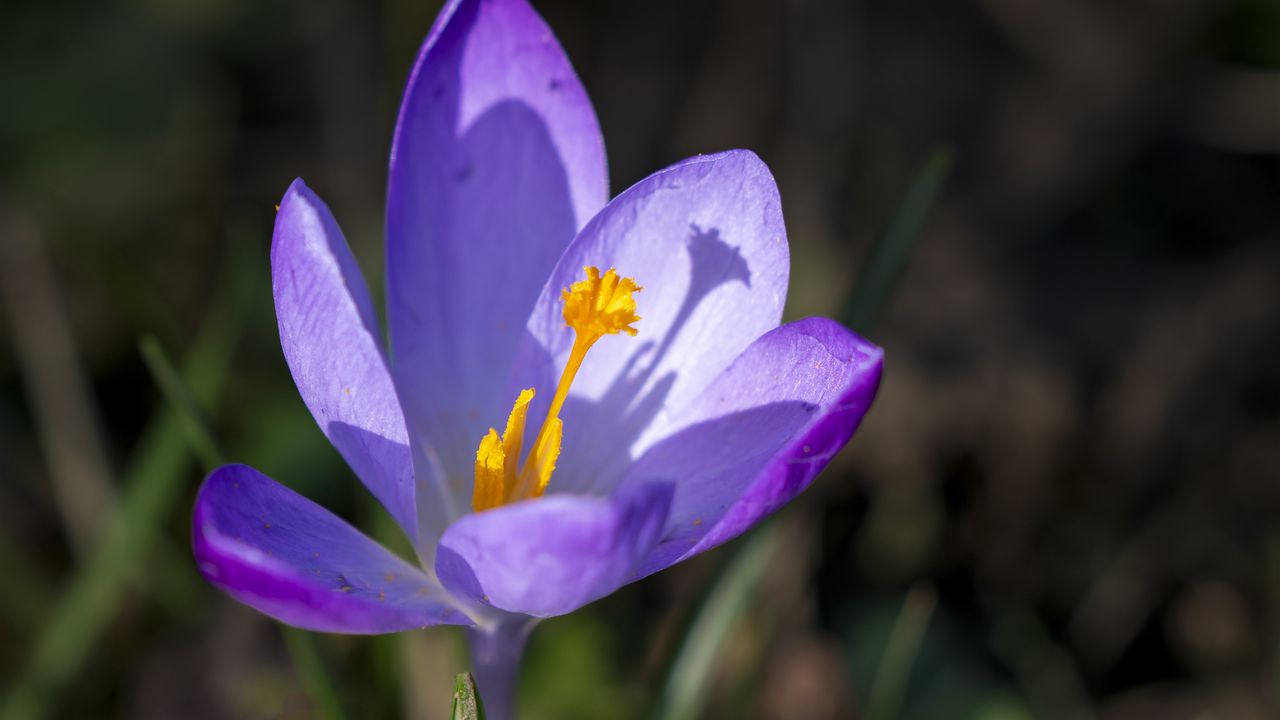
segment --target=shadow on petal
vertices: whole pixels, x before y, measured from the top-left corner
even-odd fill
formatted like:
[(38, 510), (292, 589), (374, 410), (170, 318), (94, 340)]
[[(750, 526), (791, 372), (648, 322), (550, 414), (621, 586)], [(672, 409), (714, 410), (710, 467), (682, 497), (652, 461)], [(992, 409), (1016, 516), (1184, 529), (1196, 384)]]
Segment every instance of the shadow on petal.
[[(565, 422), (564, 448), (556, 475), (554, 491), (597, 495), (609, 492), (645, 448), (639, 442), (668, 404), (669, 395), (684, 369), (679, 363), (669, 363), (660, 375), (656, 372), (696, 311), (718, 288), (735, 283), (751, 287), (752, 271), (739, 246), (724, 241), (718, 228), (691, 224), (684, 246), (687, 264), (688, 284), (660, 337), (647, 339), (631, 352), (606, 388), (595, 399), (571, 392), (561, 416)], [(560, 372), (556, 359), (572, 344), (572, 331), (559, 332), (550, 349), (527, 330), (506, 395), (513, 396), (521, 387), (534, 387), (539, 390), (532, 415), (544, 411), (546, 399), (552, 397)], [(588, 383), (593, 371), (594, 350), (584, 365), (581, 378)], [(602, 343), (636, 343), (632, 338), (606, 338)], [(648, 299), (641, 291), (640, 301)]]
[[(410, 78), (397, 128), (390, 170), (387, 214), (388, 315), (394, 352), (393, 371), (412, 434), (431, 438), (441, 472), (418, 468), (419, 476), (434, 474), (460, 482), (471, 477), (475, 446), (487, 428), (504, 418), (513, 398), (503, 397), (503, 386), (528, 316), (546, 278), (583, 221), (583, 207), (594, 213), (604, 196), (603, 151), (590, 103), (545, 23), (524, 3), (460, 2), (434, 30)], [(458, 507), (469, 508), (469, 482), (465, 489), (450, 487)], [(596, 132), (575, 132), (580, 124)]]

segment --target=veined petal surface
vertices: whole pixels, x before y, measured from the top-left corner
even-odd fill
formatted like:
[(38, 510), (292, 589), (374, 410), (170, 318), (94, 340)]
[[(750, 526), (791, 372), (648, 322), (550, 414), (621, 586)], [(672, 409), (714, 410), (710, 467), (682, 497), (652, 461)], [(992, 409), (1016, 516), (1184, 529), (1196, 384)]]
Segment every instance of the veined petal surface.
[(472, 625), (470, 618), (452, 607), (437, 583), (336, 516), (246, 465), (227, 465), (210, 474), (198, 494), (193, 517), (193, 548), (199, 570), (208, 581), (243, 603), (287, 624), (318, 631), (360, 634), (387, 633), (442, 624)]
[(439, 579), (457, 598), (507, 611), (543, 617), (565, 614), (610, 593), (636, 578), (640, 560), (648, 554), (664, 528), (671, 497), (671, 485), (664, 483), (634, 486), (607, 498), (559, 495), (508, 505), (461, 518), (445, 532), (437, 552), (435, 568)]
[(639, 283), (637, 336), (605, 336), (591, 349), (565, 405), (563, 450), (550, 492), (607, 493), (630, 464), (656, 438), (649, 428), (699, 393), (754, 340), (780, 323), (789, 274), (789, 254), (777, 186), (765, 164), (748, 150), (693, 157), (646, 178), (618, 196), (583, 229), (556, 266), (534, 308), (507, 392), (526, 386), (538, 388), (531, 417), (544, 410), (573, 343), (573, 332), (565, 326), (560, 291), (582, 277), (583, 266), (612, 267)]
[(607, 177), (602, 137), (588, 97), (552, 32), (525, 0), (463, 0), (446, 6), (427, 40), (408, 81), (393, 142), (387, 204), (388, 311), (393, 349), (393, 370), (413, 431), (430, 437), (442, 475), (452, 483), (453, 517), (468, 509), (475, 447), (488, 427), (506, 414), (512, 399), (503, 396), (504, 382), (529, 312), (557, 258), (582, 226), (607, 200)]
[(663, 538), (641, 565), (644, 576), (734, 538), (800, 493), (848, 441), (875, 397), (881, 374), (883, 351), (837, 323), (822, 317), (785, 324), (757, 340), (695, 399), (654, 430), (663, 435), (631, 469), (621, 488), (669, 479), (675, 483), (675, 494)]
[(351, 468), (412, 539), (418, 535), (415, 495), (415, 479), (406, 425), (386, 361), (383, 342), (369, 291), (341, 230), (323, 201), (300, 180), (295, 180), (281, 201), (277, 215), (271, 250), (272, 282), (282, 350), (301, 396), (320, 427)]

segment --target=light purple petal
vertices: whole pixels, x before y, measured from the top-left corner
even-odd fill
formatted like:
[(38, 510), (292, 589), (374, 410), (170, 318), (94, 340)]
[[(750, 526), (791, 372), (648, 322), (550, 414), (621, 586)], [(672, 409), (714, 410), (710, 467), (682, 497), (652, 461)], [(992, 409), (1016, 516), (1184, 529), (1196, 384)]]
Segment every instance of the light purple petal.
[(758, 339), (692, 403), (676, 413), (671, 423), (656, 429), (665, 435), (633, 466), (621, 488), (664, 480), (675, 481), (675, 495), (663, 540), (643, 563), (642, 574), (646, 575), (734, 538), (801, 492), (850, 438), (874, 399), (881, 375), (883, 351), (831, 320), (813, 318), (782, 326)]
[(671, 497), (670, 484), (638, 485), (608, 498), (556, 495), (509, 505), (461, 518), (445, 532), (438, 549), (435, 568), (439, 578), (456, 597), (512, 612), (544, 617), (567, 613), (608, 594), (636, 577), (637, 562), (649, 552), (664, 526)]
[(271, 252), (272, 280), (281, 344), (287, 362), (303, 400), (321, 428), (346, 461), (411, 538), (418, 537), (414, 476), (405, 422), (387, 366), (374, 308), (366, 285), (344, 237), (326, 205), (299, 179), (285, 193), (277, 214)]
[(287, 624), (319, 631), (362, 634), (393, 632), (442, 624), (472, 625), (470, 619), (449, 605), (444, 592), (419, 569), (403, 561), (331, 513), (245, 465), (227, 465), (213, 472), (199, 491), (193, 517), (193, 549), (200, 572), (209, 581), (239, 601)]
[(755, 339), (779, 323), (787, 289), (789, 254), (777, 188), (767, 167), (750, 151), (735, 151), (692, 158), (653, 175), (620, 194), (583, 230), (556, 266), (531, 317), (507, 394), (522, 386), (539, 388), (532, 417), (545, 410), (574, 338), (564, 323), (561, 290), (583, 277), (583, 266), (616, 267), (620, 274), (632, 277), (644, 288), (636, 297), (640, 318), (637, 337), (606, 336), (590, 351), (563, 411), (564, 441), (552, 492), (606, 493), (654, 438), (646, 429), (694, 397)]
[(607, 200), (607, 177), (602, 139), (590, 100), (550, 29), (524, 0), (472, 0), (452, 3), (443, 10), (410, 75), (394, 138), (390, 168), (387, 213), (388, 311), (393, 349), (393, 369), (413, 432), (430, 436), (444, 477), (450, 478), (461, 511), (470, 495), (475, 449), (488, 426), (502, 424), (515, 397), (503, 397), (507, 373), (530, 310), (550, 270), (575, 233)]

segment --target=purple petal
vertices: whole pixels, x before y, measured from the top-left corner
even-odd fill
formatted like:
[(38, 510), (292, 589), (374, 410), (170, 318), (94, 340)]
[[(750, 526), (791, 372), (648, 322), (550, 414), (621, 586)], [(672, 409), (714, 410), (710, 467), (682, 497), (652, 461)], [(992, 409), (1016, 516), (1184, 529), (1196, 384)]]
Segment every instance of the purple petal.
[(638, 336), (606, 336), (591, 350), (572, 389), (564, 414), (564, 448), (552, 486), (555, 491), (606, 493), (652, 440), (646, 430), (655, 420), (692, 399), (756, 338), (779, 324), (787, 288), (789, 257), (779, 197), (771, 174), (758, 157), (746, 150), (692, 158), (648, 177), (617, 197), (582, 231), (555, 268), (533, 312), (508, 392), (518, 387), (538, 387), (537, 403), (546, 403), (554, 393), (554, 379), (565, 362), (574, 335), (563, 321), (560, 291), (582, 277), (583, 266), (612, 267), (644, 286), (638, 296)]
[(568, 613), (613, 591), (636, 577), (637, 562), (649, 552), (664, 526), (672, 494), (669, 483), (638, 485), (609, 498), (556, 495), (509, 505), (461, 518), (445, 532), (437, 553), (436, 574), (455, 597), (513, 612), (546, 617)]
[(502, 396), (508, 371), (529, 311), (556, 260), (578, 230), (608, 199), (603, 141), (590, 100), (551, 31), (524, 0), (476, 0), (451, 3), (440, 15), (409, 78), (393, 143), (387, 205), (389, 317), (396, 379), (413, 429), (432, 438), (444, 476), (453, 479), (461, 508), (469, 496), (474, 452), (486, 428), (502, 422), (515, 398)]
[(282, 200), (277, 215), (271, 251), (272, 279), (280, 337), (284, 354), (302, 398), (326, 436), (369, 489), (412, 539), (418, 537), (414, 477), (406, 426), (385, 359), (382, 338), (369, 292), (344, 236), (326, 205), (300, 180), (295, 180)]
[(883, 351), (832, 320), (811, 318), (782, 326), (758, 339), (692, 403), (675, 414), (671, 422), (656, 430), (665, 435), (633, 467), (621, 487), (674, 479), (675, 495), (663, 540), (643, 563), (642, 574), (648, 574), (734, 538), (801, 492), (850, 438), (874, 399), (881, 375)]
[(230, 465), (219, 468), (206, 480), (197, 497), (193, 520), (193, 549), (200, 572), (209, 581), (239, 601), (287, 624), (319, 631), (364, 634), (392, 632), (441, 624), (472, 625), (466, 616), (449, 605), (445, 593), (419, 569), (403, 561), (330, 512), (245, 465)]

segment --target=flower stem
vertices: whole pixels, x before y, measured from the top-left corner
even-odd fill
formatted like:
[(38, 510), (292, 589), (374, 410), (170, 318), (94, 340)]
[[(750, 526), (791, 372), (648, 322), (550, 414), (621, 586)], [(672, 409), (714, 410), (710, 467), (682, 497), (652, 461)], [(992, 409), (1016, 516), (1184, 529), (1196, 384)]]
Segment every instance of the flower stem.
[(527, 639), (537, 620), (532, 618), (523, 617), (502, 621), (489, 628), (469, 628), (466, 633), (471, 655), (472, 669), (484, 708), (484, 717), (488, 720), (513, 720), (515, 716), (516, 698), (520, 667)]

